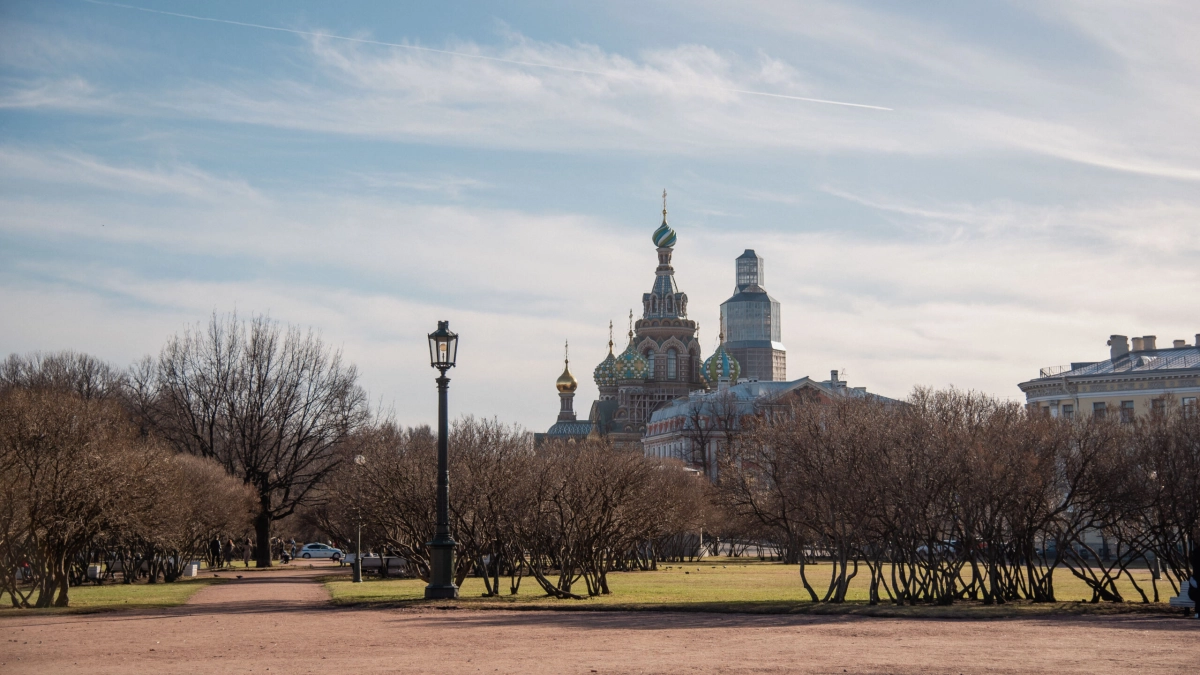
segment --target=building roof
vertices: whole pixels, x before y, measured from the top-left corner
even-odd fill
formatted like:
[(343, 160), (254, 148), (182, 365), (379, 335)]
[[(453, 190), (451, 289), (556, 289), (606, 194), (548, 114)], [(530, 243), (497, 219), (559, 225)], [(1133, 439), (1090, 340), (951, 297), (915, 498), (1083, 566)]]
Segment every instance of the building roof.
[(793, 381), (758, 381), (738, 383), (721, 392), (693, 392), (689, 397), (681, 397), (651, 413), (650, 423), (688, 415), (694, 403), (711, 404), (717, 395), (732, 397), (744, 415), (753, 412), (754, 404), (765, 399), (775, 398), (806, 387), (832, 397), (872, 398), (886, 402), (896, 402), (891, 399), (868, 393), (864, 387), (846, 387), (844, 381), (815, 381), (807, 376)]
[(1025, 384), (1029, 384), (1046, 379), (1058, 380), (1064, 377), (1086, 377), (1144, 373), (1157, 373), (1161, 371), (1183, 370), (1200, 368), (1200, 347), (1192, 346), (1150, 350), (1129, 353), (1114, 359), (1110, 359), (1096, 362), (1074, 363), (1069, 366), (1059, 366), (1042, 368), (1038, 377)]
[(589, 421), (560, 421), (551, 426), (544, 435), (548, 437), (586, 437), (590, 432), (593, 424)]

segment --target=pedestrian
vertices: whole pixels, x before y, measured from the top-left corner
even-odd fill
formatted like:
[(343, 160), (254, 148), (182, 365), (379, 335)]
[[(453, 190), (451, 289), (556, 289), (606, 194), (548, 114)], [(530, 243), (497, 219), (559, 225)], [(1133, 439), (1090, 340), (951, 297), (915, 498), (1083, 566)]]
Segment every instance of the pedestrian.
[(243, 556), (244, 564), (248, 569), (251, 556), (252, 546), (251, 539), (247, 537), (243, 546)]
[(235, 547), (232, 537), (231, 536), (225, 543), (224, 552), (224, 566), (231, 566)]
[(213, 568), (219, 568), (221, 565), (221, 543), (219, 537), (215, 536), (209, 545), (209, 550), (210, 566)]
[(290, 557), (295, 558), (297, 550), (297, 544), (293, 536), (290, 540)]

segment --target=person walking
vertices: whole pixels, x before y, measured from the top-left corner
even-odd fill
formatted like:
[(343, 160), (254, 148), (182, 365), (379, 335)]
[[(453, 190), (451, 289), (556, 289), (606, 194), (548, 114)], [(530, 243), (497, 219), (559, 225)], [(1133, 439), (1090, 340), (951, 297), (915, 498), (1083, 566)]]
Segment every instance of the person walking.
[(234, 548), (235, 548), (233, 540), (231, 536), (225, 543), (224, 552), (224, 566), (231, 566), (234, 553)]
[(221, 567), (222, 549), (220, 538), (215, 536), (209, 545), (209, 552), (210, 566), (215, 569)]
[(243, 546), (243, 558), (245, 567), (249, 568), (250, 557), (251, 559), (252, 546), (251, 539), (247, 537)]
[(290, 540), (290, 557), (294, 559), (296, 555), (297, 549), (297, 544), (293, 536)]

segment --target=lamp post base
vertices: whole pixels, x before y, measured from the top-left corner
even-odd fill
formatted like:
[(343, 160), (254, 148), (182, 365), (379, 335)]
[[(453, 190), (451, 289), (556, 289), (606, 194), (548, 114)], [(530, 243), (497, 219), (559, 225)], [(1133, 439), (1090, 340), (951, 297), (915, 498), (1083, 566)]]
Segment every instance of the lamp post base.
[(431, 584), (426, 586), (425, 591), (425, 599), (429, 600), (434, 599), (457, 599), (459, 596), (459, 588), (453, 584), (446, 586), (442, 586), (436, 587)]
[(425, 590), (425, 599), (457, 599), (460, 591), (453, 581), (454, 571), (454, 553), (455, 543), (452, 539), (429, 542), (427, 545), (430, 550), (430, 581)]

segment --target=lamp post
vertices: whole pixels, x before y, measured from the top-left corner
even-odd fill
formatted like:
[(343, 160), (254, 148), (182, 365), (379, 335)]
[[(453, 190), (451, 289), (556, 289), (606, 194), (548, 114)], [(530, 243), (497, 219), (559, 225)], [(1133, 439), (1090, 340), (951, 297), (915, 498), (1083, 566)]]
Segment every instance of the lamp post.
[[(362, 522), (361, 507), (361, 489), (358, 485), (358, 481), (362, 477), (356, 474), (356, 505), (357, 527), (355, 553), (355, 557), (352, 580), (353, 583), (361, 583), (362, 579), (361, 526)], [(354, 457), (354, 462), (356, 466), (355, 473), (358, 474), (360, 470), (356, 467), (362, 467), (366, 462), (366, 458), (360, 454)]]
[(430, 580), (425, 590), (425, 599), (450, 599), (458, 597), (458, 587), (453, 583), (455, 543), (450, 534), (448, 508), (449, 475), (448, 468), (448, 437), (447, 389), (449, 380), (446, 376), (447, 370), (455, 365), (458, 335), (448, 330), (448, 321), (438, 321), (438, 330), (428, 335), (431, 365), (441, 373), (436, 380), (439, 394), (437, 510), (437, 520), (434, 538), (427, 545), (430, 550)]

